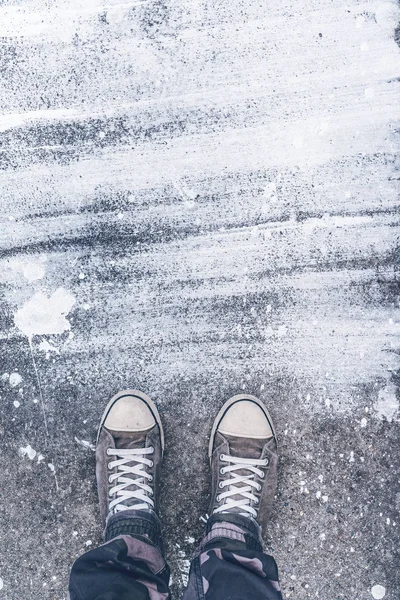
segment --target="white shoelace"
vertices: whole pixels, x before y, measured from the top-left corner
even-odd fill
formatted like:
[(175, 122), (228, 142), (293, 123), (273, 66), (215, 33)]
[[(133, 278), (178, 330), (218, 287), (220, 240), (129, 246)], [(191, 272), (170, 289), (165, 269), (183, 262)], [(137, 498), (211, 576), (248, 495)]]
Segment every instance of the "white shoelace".
[[(107, 455), (116, 457), (114, 460), (108, 463), (108, 469), (111, 470), (117, 467), (117, 472), (109, 475), (109, 482), (117, 484), (109, 490), (109, 497), (116, 496), (110, 503), (109, 508), (111, 513), (132, 509), (139, 510), (154, 507), (154, 503), (152, 499), (153, 491), (146, 481), (151, 482), (153, 478), (144, 468), (147, 466), (153, 467), (153, 461), (144, 456), (154, 453), (154, 448), (150, 447), (148, 448), (120, 449), (115, 449), (111, 448), (107, 449)], [(127, 506), (123, 503), (132, 499), (137, 499), (136, 503), (130, 502)], [(132, 490), (127, 488), (135, 485), (137, 489)], [(131, 467), (132, 463), (138, 463)]]
[[(228, 490), (217, 495), (217, 501), (223, 504), (214, 510), (214, 514), (217, 513), (229, 512), (231, 508), (238, 508), (242, 509), (241, 515), (257, 517), (257, 511), (249, 504), (252, 502), (257, 505), (259, 502), (258, 498), (254, 495), (253, 490), (261, 491), (261, 485), (254, 480), (255, 475), (261, 478), (265, 478), (265, 472), (257, 467), (266, 467), (268, 464), (268, 459), (258, 459), (242, 458), (221, 454), (220, 460), (231, 464), (220, 469), (220, 474), (231, 473), (230, 478), (223, 480), (219, 482), (219, 488), (223, 489), (228, 486)], [(234, 472), (238, 470), (246, 470), (250, 471), (249, 475), (239, 475)], [(233, 501), (232, 496), (242, 496), (242, 498)], [(241, 484), (239, 488), (237, 484)]]

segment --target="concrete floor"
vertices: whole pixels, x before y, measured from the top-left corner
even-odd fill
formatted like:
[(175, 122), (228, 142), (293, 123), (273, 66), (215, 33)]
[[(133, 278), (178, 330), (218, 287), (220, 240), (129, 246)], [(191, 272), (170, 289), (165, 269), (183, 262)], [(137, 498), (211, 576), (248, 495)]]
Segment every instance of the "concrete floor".
[(92, 446), (102, 409), (111, 395), (125, 386), (142, 388), (157, 402), (165, 424), (167, 445), (164, 471), (162, 513), (168, 557), (173, 571), (173, 598), (179, 598), (207, 508), (209, 481), (206, 444), (213, 418), (224, 400), (241, 389), (259, 395), (270, 408), (279, 433), (281, 461), (279, 493), (266, 541), (278, 561), (285, 599), (362, 600), (381, 597), (376, 586), (383, 586), (386, 600), (399, 599), (400, 460), (399, 441), (399, 245), (398, 180), (400, 57), (394, 34), (400, 18), (396, 1), (364, 3), (329, 0), (262, 2), (255, 0), (151, 0), (145, 1), (12, 0), (0, 3), (0, 442), (0, 598), (7, 600), (65, 600), (69, 567), (77, 555), (101, 542)]

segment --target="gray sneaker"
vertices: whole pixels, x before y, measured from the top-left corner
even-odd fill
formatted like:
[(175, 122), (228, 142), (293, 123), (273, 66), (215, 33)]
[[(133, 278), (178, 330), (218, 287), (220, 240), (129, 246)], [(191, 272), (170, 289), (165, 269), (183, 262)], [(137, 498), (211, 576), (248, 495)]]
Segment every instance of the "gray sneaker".
[(108, 404), (103, 415), (98, 432), (96, 452), (96, 472), (101, 518), (104, 527), (109, 517), (122, 511), (128, 510), (153, 511), (157, 513), (158, 509), (160, 472), (164, 446), (163, 430), (159, 414), (154, 404), (146, 394), (135, 390), (125, 390), (115, 395)]
[(276, 437), (272, 421), (263, 403), (254, 396), (244, 394), (235, 396), (228, 400), (221, 409), (214, 423), (209, 444), (209, 455), (212, 473), (212, 489), (210, 515), (239, 514), (254, 519), (261, 525), (265, 525), (276, 492), (278, 455)]

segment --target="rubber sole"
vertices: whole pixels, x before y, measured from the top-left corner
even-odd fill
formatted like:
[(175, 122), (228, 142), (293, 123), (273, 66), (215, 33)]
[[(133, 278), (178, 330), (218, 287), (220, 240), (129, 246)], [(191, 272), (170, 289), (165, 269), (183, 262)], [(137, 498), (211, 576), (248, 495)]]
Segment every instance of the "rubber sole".
[(138, 398), (144, 402), (148, 407), (153, 415), (154, 418), (159, 427), (161, 439), (162, 452), (164, 452), (164, 432), (159, 413), (157, 408), (153, 401), (144, 393), (138, 390), (127, 389), (119, 392), (111, 398), (106, 407), (103, 413), (100, 423), (97, 436), (97, 442), (99, 437), (101, 429), (107, 417), (109, 412), (112, 407), (117, 401), (123, 397), (128, 396), (134, 396)]
[(210, 437), (208, 453), (210, 462), (211, 462), (213, 448), (215, 436), (218, 427), (223, 417), (229, 408), (234, 404), (239, 401), (248, 400), (253, 402), (259, 406), (264, 413), (271, 427), (271, 429), (276, 441), (276, 434), (273, 422), (268, 411), (265, 406), (257, 397), (247, 394), (239, 394), (232, 397), (224, 403), (215, 420), (212, 429)]

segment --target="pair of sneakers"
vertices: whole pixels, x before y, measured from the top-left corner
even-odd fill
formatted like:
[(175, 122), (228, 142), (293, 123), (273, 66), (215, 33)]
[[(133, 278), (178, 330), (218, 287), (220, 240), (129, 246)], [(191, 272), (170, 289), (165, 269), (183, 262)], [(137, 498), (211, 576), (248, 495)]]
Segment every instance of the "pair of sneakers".
[[(137, 390), (126, 390), (115, 395), (107, 405), (99, 427), (96, 451), (96, 471), (102, 524), (106, 526), (108, 518), (122, 511), (148, 511), (158, 514), (161, 466), (164, 448), (164, 433), (159, 413), (155, 405), (147, 395)], [(275, 494), (277, 475), (277, 445), (275, 431), (270, 417), (262, 402), (254, 396), (242, 394), (232, 397), (224, 405), (215, 419), (209, 443), (209, 455), (212, 476), (210, 515), (238, 514), (256, 521), (259, 525), (263, 525)]]

